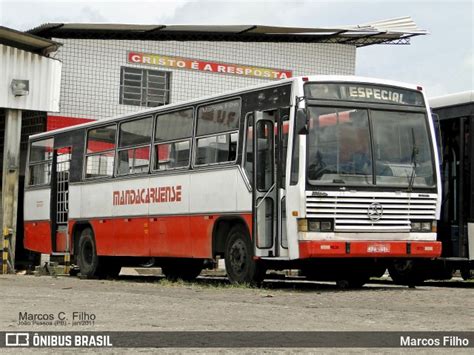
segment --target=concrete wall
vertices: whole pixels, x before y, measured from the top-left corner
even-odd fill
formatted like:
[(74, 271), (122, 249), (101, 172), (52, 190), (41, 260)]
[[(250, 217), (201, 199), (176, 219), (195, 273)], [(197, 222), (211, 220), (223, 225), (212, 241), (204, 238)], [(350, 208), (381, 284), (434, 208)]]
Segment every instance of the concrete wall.
[(175, 69), (139, 64), (127, 63), (127, 51), (134, 51), (236, 64), (292, 70), (294, 75), (329, 74), (352, 75), (355, 71), (356, 48), (350, 45), (307, 43), (254, 43), (232, 42), (203, 42), (110, 40), (55, 39), (64, 44), (54, 56), (63, 62), (61, 89), (60, 116), (78, 117), (99, 119), (137, 111), (140, 107), (119, 104), (120, 86), (120, 70), (121, 66), (171, 71), (171, 103), (267, 82), (267, 79)]

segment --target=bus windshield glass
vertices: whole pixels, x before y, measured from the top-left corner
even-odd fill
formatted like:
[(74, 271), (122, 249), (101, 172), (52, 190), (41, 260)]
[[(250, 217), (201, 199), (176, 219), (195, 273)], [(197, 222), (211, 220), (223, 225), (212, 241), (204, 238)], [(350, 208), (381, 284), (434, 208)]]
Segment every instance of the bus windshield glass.
[(309, 106), (308, 162), (307, 167), (309, 183), (313, 185), (327, 184), (346, 185), (368, 185), (390, 186), (410, 189), (414, 187), (434, 187), (435, 182), (433, 160), (426, 115), (422, 113), (403, 112), (354, 108), (321, 107)]

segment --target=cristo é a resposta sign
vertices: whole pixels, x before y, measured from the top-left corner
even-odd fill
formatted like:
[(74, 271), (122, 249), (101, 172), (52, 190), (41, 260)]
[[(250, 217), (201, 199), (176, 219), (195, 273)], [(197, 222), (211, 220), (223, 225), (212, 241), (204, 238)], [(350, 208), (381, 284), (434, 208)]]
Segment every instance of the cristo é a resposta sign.
[(127, 58), (128, 63), (137, 64), (142, 64), (165, 67), (197, 71), (211, 73), (216, 73), (273, 80), (287, 79), (292, 77), (292, 71), (290, 70), (262, 67), (258, 67), (242, 64), (234, 64), (217, 62), (180, 57), (166, 56), (160, 54), (156, 54), (128, 51)]

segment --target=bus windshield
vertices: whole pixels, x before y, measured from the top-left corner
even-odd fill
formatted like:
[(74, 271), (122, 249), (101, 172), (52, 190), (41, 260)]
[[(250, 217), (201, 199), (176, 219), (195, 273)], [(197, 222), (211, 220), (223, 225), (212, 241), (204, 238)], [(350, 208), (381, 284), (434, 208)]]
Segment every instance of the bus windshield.
[(308, 159), (307, 164), (308, 180), (311, 185), (327, 184), (354, 185), (369, 185), (390, 186), (410, 189), (414, 187), (434, 187), (435, 181), (433, 160), (426, 115), (421, 113), (404, 112), (354, 108), (321, 107), (309, 106), (309, 112)]

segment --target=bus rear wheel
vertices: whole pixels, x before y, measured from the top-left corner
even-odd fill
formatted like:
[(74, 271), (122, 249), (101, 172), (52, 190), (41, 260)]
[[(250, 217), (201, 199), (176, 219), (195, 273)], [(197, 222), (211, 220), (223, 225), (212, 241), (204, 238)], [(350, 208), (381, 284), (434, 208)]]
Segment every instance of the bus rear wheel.
[(96, 247), (94, 236), (92, 229), (88, 227), (82, 230), (78, 244), (77, 260), (81, 276), (89, 279), (110, 277), (114, 278), (118, 276), (121, 269), (121, 265), (118, 259), (113, 257), (98, 257)]
[(244, 227), (238, 225), (232, 228), (227, 239), (225, 250), (225, 266), (228, 277), (231, 283), (236, 284), (249, 284), (253, 286), (260, 286), (265, 276), (265, 270), (263, 266), (254, 259), (253, 248), (246, 230)]
[(99, 258), (96, 251), (96, 247), (94, 238), (93, 233), (91, 228), (84, 228), (81, 233), (78, 244), (77, 260), (81, 276), (88, 278), (94, 278), (98, 276), (99, 268)]

